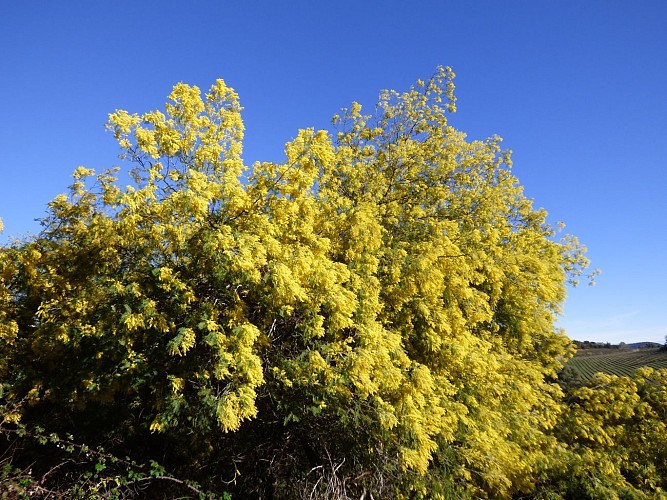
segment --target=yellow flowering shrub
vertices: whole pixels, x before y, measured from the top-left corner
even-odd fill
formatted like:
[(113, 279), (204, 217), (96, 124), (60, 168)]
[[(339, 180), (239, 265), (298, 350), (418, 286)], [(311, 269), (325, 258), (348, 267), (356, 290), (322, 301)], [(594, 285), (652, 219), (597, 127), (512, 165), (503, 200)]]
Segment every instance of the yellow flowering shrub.
[(470, 142), (447, 121), (455, 106), (452, 70), (443, 68), (405, 93), (385, 91), (370, 115), (357, 102), (334, 118), (334, 132), (304, 128), (285, 148), (285, 161), (245, 166), (242, 159), (243, 122), (237, 94), (220, 79), (205, 93), (183, 82), (175, 86), (164, 111), (133, 114), (120, 110), (109, 115), (109, 127), (122, 148), (121, 158), (131, 165), (132, 184), (123, 188), (113, 170), (98, 175), (79, 167), (69, 193), (53, 199), (39, 237), (3, 247), (0, 257), (0, 372), (6, 401), (22, 402), (23, 419), (42, 422), (92, 440), (106, 439), (146, 455), (145, 442), (171, 457), (169, 465), (215, 487), (230, 477), (241, 495), (288, 495), (293, 487), (317, 491), (325, 477), (342, 481), (352, 493), (372, 492), (377, 497), (446, 497), (467, 492), (478, 497), (505, 498), (534, 490), (541, 464), (548, 463), (558, 446), (551, 432), (563, 411), (560, 389), (552, 380), (571, 350), (568, 339), (553, 325), (565, 295), (565, 282), (586, 267), (582, 249), (574, 239), (556, 240), (543, 210), (535, 210), (510, 170), (510, 154), (501, 149), (499, 137)]

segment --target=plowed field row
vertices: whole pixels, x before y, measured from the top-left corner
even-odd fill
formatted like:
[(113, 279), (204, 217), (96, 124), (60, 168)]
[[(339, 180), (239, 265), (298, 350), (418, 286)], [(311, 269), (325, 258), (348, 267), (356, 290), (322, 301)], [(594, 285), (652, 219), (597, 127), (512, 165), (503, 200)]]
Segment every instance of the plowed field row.
[(586, 356), (576, 356), (567, 363), (569, 367), (583, 378), (588, 379), (598, 372), (622, 376), (628, 376), (633, 374), (636, 369), (644, 366), (648, 366), (656, 369), (667, 368), (667, 351), (656, 349), (645, 349), (634, 351), (618, 351), (611, 353), (585, 357)]

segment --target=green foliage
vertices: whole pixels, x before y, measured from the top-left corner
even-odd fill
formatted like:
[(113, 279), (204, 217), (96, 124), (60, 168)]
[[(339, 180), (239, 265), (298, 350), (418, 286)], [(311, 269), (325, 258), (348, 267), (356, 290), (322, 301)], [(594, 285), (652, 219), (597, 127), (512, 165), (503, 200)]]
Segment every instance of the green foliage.
[[(369, 115), (356, 103), (334, 119), (335, 132), (301, 130), (286, 147), (284, 163), (257, 163), (249, 170), (241, 160), (243, 131), (238, 96), (219, 79), (203, 97), (198, 87), (176, 84), (165, 109), (138, 115), (116, 110), (108, 124), (131, 167), (132, 185), (121, 187), (113, 170), (98, 175), (80, 166), (68, 193), (53, 200), (39, 236), (3, 247), (0, 253), (0, 376), (4, 434), (18, 438), (7, 474), (20, 479), (30, 459), (40, 455), (41, 479), (64, 492), (92, 493), (90, 484), (102, 484), (108, 493), (111, 482), (171, 481), (194, 490), (266, 498), (373, 496), (377, 498), (500, 498), (570, 490), (555, 478), (604, 464), (565, 445), (586, 405), (567, 404), (555, 377), (574, 350), (564, 333), (554, 327), (568, 280), (575, 280), (587, 264), (582, 248), (573, 237), (556, 238), (543, 210), (534, 209), (510, 170), (510, 156), (497, 137), (472, 142), (447, 122), (455, 107), (452, 71), (441, 67), (432, 78), (403, 93), (385, 91)], [(84, 453), (87, 470), (55, 470), (62, 453)]]
[[(154, 460), (150, 460), (150, 464), (138, 464), (127, 457), (123, 459), (109, 453), (101, 447), (93, 448), (76, 442), (70, 433), (64, 439), (55, 433), (46, 434), (42, 427), (35, 426), (32, 430), (21, 423), (9, 423), (6, 418), (0, 425), (0, 434), (10, 441), (2, 456), (0, 478), (0, 492), (3, 498), (48, 498), (55, 497), (96, 499), (109, 498), (131, 498), (140, 495), (157, 495), (169, 493), (172, 498), (178, 491), (202, 499), (219, 497), (201, 490), (196, 482), (180, 479), (168, 474), (164, 468)], [(26, 458), (30, 458), (32, 453), (38, 454), (34, 462), (25, 465)], [(3, 415), (11, 415), (12, 411), (3, 406)], [(225, 491), (221, 498), (232, 498)], [(17, 468), (17, 463), (24, 464)]]

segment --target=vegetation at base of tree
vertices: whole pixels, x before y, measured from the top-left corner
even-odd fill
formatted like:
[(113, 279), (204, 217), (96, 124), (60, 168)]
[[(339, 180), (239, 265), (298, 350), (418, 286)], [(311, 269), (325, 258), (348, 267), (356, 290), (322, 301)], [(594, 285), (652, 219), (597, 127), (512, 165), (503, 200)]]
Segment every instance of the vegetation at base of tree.
[(452, 70), (441, 67), (429, 81), (419, 81), (408, 92), (383, 91), (375, 108), (365, 115), (357, 102), (333, 119), (334, 131), (301, 130), (285, 148), (285, 162), (244, 165), (242, 158), (243, 125), (238, 95), (220, 79), (203, 95), (195, 86), (176, 84), (164, 110), (138, 115), (119, 110), (110, 115), (109, 127), (122, 148), (121, 160), (130, 165), (132, 184), (121, 186), (116, 169), (98, 174), (80, 166), (69, 191), (51, 201), (40, 235), (0, 248), (0, 427), (3, 495), (109, 498), (177, 496), (251, 498), (656, 498), (665, 489), (665, 372), (643, 368), (630, 378), (596, 374), (589, 383), (563, 389), (556, 378), (575, 347), (554, 324), (565, 297), (565, 284), (581, 275), (588, 262), (576, 238), (561, 236), (546, 222), (546, 211), (534, 208), (510, 170), (511, 160), (497, 137), (472, 142), (448, 123), (455, 106)]

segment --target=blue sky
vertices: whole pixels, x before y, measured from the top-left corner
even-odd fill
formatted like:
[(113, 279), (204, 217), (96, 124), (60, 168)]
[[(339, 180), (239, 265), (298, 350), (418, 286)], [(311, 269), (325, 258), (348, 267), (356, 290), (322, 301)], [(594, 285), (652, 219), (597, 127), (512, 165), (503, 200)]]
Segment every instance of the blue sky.
[(570, 292), (561, 324), (572, 338), (614, 342), (663, 341), (667, 331), (667, 195), (667, 28), (667, 1), (578, 0), (508, 1), (241, 1), (38, 1), (24, 2), (4, 0), (0, 5), (0, 215), (6, 226), (0, 240), (36, 232), (47, 203), (70, 183), (70, 174), (79, 164), (100, 170), (117, 164), (117, 146), (104, 126), (108, 114), (118, 108), (138, 113), (161, 107), (172, 86), (180, 81), (208, 88), (216, 78), (223, 78), (240, 93), (246, 126), (245, 160), (281, 160), (284, 143), (305, 127), (328, 128), (330, 117), (353, 100), (372, 106), (381, 88), (405, 89), (418, 78), (428, 78), (439, 64), (455, 69), (459, 110), (451, 123), (475, 140), (497, 133), (514, 153), (514, 171), (537, 206), (547, 208), (552, 222), (561, 221), (588, 246), (593, 266), (602, 270), (595, 287), (583, 286)]

